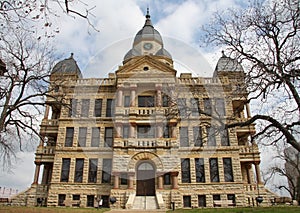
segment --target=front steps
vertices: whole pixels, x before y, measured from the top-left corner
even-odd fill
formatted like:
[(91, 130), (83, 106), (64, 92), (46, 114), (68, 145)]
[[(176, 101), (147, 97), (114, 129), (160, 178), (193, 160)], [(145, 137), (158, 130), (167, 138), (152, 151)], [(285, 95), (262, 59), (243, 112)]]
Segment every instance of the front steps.
[(158, 205), (155, 196), (136, 196), (134, 201), (132, 209), (138, 209), (143, 210), (141, 209), (150, 210), (158, 209)]

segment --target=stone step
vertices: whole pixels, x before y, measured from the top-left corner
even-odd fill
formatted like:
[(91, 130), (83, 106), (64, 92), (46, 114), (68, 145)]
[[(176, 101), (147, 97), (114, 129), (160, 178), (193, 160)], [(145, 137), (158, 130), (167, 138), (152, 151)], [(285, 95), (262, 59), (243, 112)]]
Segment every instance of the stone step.
[(133, 204), (133, 208), (131, 209), (137, 209), (142, 210), (140, 209), (153, 210), (158, 209), (157, 201), (155, 196), (136, 196)]

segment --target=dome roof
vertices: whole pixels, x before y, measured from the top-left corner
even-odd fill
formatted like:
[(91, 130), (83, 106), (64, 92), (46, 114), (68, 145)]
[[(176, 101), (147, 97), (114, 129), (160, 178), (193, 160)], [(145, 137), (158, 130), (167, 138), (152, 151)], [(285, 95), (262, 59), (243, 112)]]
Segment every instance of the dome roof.
[(156, 41), (161, 44), (163, 44), (162, 38), (159, 32), (155, 29), (154, 28), (150, 19), (150, 15), (148, 14), (147, 13), (145, 24), (141, 30), (136, 34), (133, 45), (135, 45), (139, 43), (140, 41), (145, 40), (149, 40)]
[(243, 68), (239, 62), (235, 59), (233, 59), (229, 57), (224, 54), (224, 51), (222, 51), (222, 56), (218, 61), (215, 70), (215, 72), (222, 71), (242, 72), (244, 71)]
[(159, 56), (165, 56), (171, 58), (173, 57), (171, 55), (166, 49), (162, 48), (154, 55)]
[(51, 74), (59, 75), (60, 74), (78, 75), (79, 78), (82, 78), (82, 74), (76, 62), (73, 57), (73, 53), (70, 54), (72, 55), (68, 58), (61, 61), (56, 64), (52, 70)]
[[(124, 61), (126, 61), (136, 56), (141, 56), (144, 54), (159, 56), (163, 56), (172, 59), (171, 55), (168, 51), (163, 48), (163, 41), (161, 36), (159, 32), (155, 29), (154, 28), (151, 21), (149, 13), (149, 9), (147, 9), (146, 20), (144, 25), (142, 29), (138, 31), (134, 39), (133, 45), (132, 49), (129, 50), (124, 57)], [(149, 42), (151, 43), (156, 47), (151, 49), (144, 51), (140, 43), (142, 42)]]

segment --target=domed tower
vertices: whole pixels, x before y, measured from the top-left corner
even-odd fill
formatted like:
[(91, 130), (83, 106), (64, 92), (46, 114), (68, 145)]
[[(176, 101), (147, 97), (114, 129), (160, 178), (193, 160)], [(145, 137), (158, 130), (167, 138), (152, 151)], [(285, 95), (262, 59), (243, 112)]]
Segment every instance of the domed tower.
[(145, 23), (143, 27), (135, 36), (132, 49), (129, 50), (125, 56), (124, 59), (123, 63), (125, 64), (126, 63), (137, 56), (150, 55), (156, 56), (160, 56), (163, 59), (172, 63), (172, 57), (171, 55), (164, 47), (162, 38), (160, 34), (153, 26), (150, 18), (149, 9), (147, 9), (146, 19)]
[(82, 78), (83, 77), (80, 69), (77, 64), (77, 63), (73, 57), (73, 55), (75, 54), (71, 53), (71, 56), (57, 63), (53, 68), (51, 74), (51, 79), (53, 80), (57, 78), (58, 79), (62, 78), (61, 77), (61, 76), (68, 77), (74, 79)]
[(223, 72), (237, 72), (238, 74), (242, 72), (243, 73), (244, 71), (242, 65), (235, 59), (233, 59), (225, 55), (224, 51), (222, 51), (222, 55), (221, 57), (218, 61), (214, 72), (214, 76), (220, 75)]

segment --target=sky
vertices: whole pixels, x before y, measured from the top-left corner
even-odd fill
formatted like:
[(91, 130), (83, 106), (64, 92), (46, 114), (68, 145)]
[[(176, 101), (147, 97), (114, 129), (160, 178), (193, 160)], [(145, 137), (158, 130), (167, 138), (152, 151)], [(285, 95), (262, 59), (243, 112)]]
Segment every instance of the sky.
[[(57, 11), (58, 17), (52, 19), (52, 24), (58, 27), (60, 32), (55, 36), (54, 41), (55, 54), (59, 60), (68, 58), (72, 52), (85, 78), (101, 78), (106, 77), (109, 72), (114, 72), (122, 62), (123, 58), (127, 52), (132, 46), (134, 35), (143, 27), (145, 20), (145, 16), (148, 6), (150, 10), (151, 19), (155, 29), (159, 31), (163, 38), (164, 46), (171, 54), (175, 63), (175, 68), (180, 72), (190, 71), (195, 76), (211, 76), (218, 59), (221, 55), (221, 49), (203, 47), (199, 39), (201, 35), (201, 27), (210, 21), (214, 12), (234, 7), (244, 7), (244, 0), (125, 0), (108, 0), (94, 1), (84, 1), (84, 5), (80, 0), (73, 8), (84, 13), (86, 8), (94, 8), (90, 11), (89, 20), (92, 26), (86, 20), (79, 17), (63, 14), (58, 6), (53, 4), (53, 11)], [(10, 172), (0, 171), (0, 186), (16, 188), (20, 191), (24, 190), (30, 186), (33, 180), (35, 166), (34, 165), (34, 149), (30, 148), (22, 152), (17, 153), (18, 160), (14, 165)], [(268, 157), (262, 157), (262, 164), (268, 161)]]

